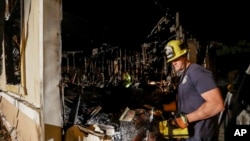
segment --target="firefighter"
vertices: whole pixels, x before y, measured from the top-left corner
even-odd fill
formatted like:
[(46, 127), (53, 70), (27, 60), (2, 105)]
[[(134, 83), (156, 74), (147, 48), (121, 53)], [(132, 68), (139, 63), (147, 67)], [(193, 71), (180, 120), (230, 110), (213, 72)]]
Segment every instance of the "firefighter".
[[(189, 141), (214, 141), (218, 140), (219, 129), (218, 120), (218, 116), (220, 112), (224, 110), (224, 105), (222, 96), (219, 88), (218, 88), (213, 76), (212, 72), (201, 66), (195, 63), (191, 63), (188, 59), (188, 47), (187, 43), (179, 40), (170, 40), (165, 46), (165, 54), (167, 59), (167, 63), (171, 63), (175, 72), (181, 75), (177, 86), (176, 103), (177, 101), (175, 114), (168, 120), (172, 120), (168, 123), (170, 123), (177, 127), (182, 128), (188, 128), (189, 134), (189, 138), (184, 139), (182, 140)], [(172, 103), (168, 105), (167, 104), (163, 105), (163, 111), (175, 111), (174, 105), (176, 104)]]
[(121, 79), (123, 87), (128, 88), (130, 87), (132, 83), (131, 82), (131, 77), (129, 73), (128, 72), (124, 72), (123, 74), (122, 72), (122, 78)]

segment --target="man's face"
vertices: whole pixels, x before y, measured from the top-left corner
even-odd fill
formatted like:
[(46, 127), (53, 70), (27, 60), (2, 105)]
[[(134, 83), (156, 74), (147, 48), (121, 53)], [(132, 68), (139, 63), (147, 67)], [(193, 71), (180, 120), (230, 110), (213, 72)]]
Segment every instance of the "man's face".
[(185, 65), (186, 57), (184, 56), (182, 56), (176, 59), (171, 62), (176, 72), (180, 72), (184, 70), (185, 69)]

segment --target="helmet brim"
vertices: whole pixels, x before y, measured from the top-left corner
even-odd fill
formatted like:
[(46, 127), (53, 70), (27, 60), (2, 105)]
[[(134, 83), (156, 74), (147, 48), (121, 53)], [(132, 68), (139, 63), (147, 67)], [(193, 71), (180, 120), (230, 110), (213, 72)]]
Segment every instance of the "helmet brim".
[(168, 59), (167, 62), (167, 63), (171, 62), (180, 57), (186, 54), (187, 52), (187, 50), (184, 50), (184, 51), (177, 56), (177, 55), (173, 57)]

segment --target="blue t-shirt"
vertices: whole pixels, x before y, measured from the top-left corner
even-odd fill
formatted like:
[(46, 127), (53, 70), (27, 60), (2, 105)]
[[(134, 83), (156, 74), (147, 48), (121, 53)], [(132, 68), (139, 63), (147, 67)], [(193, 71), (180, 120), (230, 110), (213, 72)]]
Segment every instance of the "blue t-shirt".
[[(217, 87), (216, 83), (212, 74), (211, 71), (209, 71), (205, 68), (197, 64), (191, 64), (184, 74), (183, 73), (184, 76), (178, 86), (178, 112), (186, 113), (190, 113), (194, 111), (204, 103), (204, 99), (201, 96), (201, 94)], [(213, 137), (218, 135), (219, 128), (218, 123), (218, 116), (217, 116), (204, 120), (198, 121), (191, 123), (190, 124), (188, 128), (189, 128), (190, 137), (187, 141), (199, 141), (204, 140), (209, 141), (209, 139)]]

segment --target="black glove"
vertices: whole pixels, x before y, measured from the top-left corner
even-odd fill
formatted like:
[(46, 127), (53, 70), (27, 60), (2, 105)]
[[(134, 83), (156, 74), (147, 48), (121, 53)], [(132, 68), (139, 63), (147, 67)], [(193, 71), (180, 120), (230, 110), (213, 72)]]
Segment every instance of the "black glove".
[(188, 120), (186, 116), (186, 114), (182, 113), (177, 113), (173, 115), (173, 118), (170, 118), (169, 124), (170, 122), (170, 124), (180, 128), (186, 128), (188, 125)]

